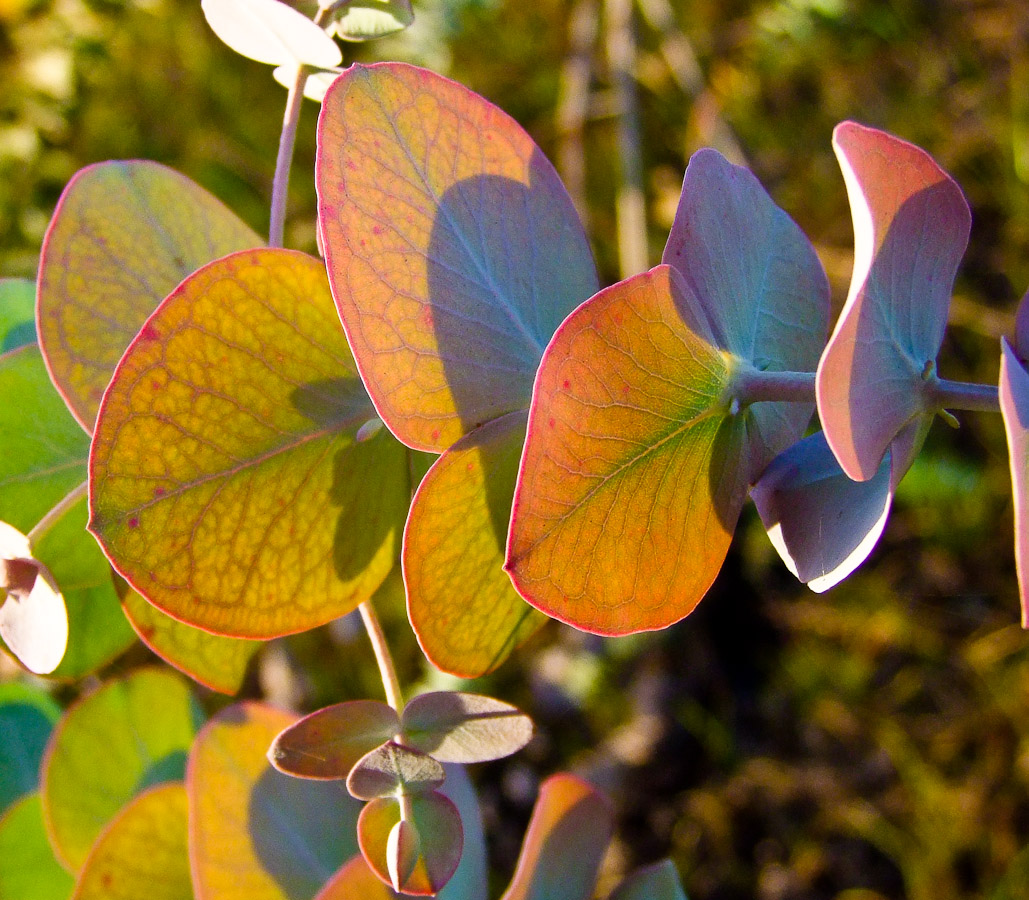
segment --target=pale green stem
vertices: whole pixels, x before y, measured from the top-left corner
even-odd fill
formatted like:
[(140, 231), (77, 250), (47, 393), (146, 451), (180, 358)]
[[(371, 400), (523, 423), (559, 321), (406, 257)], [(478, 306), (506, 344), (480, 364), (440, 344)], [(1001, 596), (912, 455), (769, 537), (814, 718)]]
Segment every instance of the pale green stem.
[(84, 481), (69, 492), (65, 497), (46, 513), (43, 517), (26, 535), (31, 548), (48, 533), (61, 518), (65, 514), (87, 494), (88, 488), (88, 481)]
[[(398, 714), (402, 714), (403, 704), (401, 690), (390, 651), (380, 622), (370, 602), (364, 602), (358, 607), (375, 656), (386, 696), (387, 702)], [(413, 807), (411, 797), (402, 792), (398, 797), (402, 821), (413, 821)], [(404, 743), (403, 731), (399, 731), (393, 738), (399, 743)]]
[(403, 706), (402, 696), (393, 661), (385, 636), (378, 618), (370, 602), (364, 602), (358, 607), (366, 630), (368, 634), (379, 669), (388, 704), (399, 714), (402, 712)]

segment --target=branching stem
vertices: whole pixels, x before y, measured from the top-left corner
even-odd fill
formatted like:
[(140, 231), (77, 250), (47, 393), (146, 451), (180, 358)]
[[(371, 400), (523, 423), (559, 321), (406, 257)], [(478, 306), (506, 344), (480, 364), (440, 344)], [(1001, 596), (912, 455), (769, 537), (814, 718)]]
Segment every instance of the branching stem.
[(35, 544), (45, 536), (63, 516), (67, 512), (87, 494), (88, 488), (88, 481), (84, 481), (69, 492), (66, 496), (47, 512), (43, 517), (26, 535), (30, 546), (34, 548)]
[[(742, 366), (733, 376), (732, 395), (742, 408), (753, 403), (766, 401), (779, 402), (815, 402), (815, 372), (761, 371), (748, 366)], [(995, 385), (960, 382), (937, 378), (933, 378), (925, 383), (924, 388), (929, 408), (974, 411), (999, 412), (998, 389)]]

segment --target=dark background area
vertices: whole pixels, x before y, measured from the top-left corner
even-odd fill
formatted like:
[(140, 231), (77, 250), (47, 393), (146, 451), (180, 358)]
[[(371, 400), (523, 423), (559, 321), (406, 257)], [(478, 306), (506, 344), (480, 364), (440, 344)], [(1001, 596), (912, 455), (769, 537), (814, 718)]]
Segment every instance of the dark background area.
[[(493, 676), (467, 685), (522, 705), (537, 720), (538, 737), (514, 759), (477, 768), (496, 873), (495, 896), (510, 875), (539, 781), (556, 770), (579, 771), (607, 789), (619, 809), (619, 834), (605, 863), (604, 892), (629, 868), (670, 854), (693, 900), (849, 900), (977, 898), (1007, 900), (1029, 896), (1029, 636), (1020, 629), (1007, 455), (1000, 416), (963, 414), (959, 431), (938, 424), (901, 488), (884, 538), (860, 572), (824, 596), (793, 581), (748, 506), (721, 576), (693, 616), (664, 632), (604, 641), (552, 623)], [(687, 158), (705, 144), (739, 156), (810, 236), (829, 272), (836, 310), (847, 294), (852, 234), (845, 189), (829, 143), (833, 126), (846, 117), (889, 130), (926, 148), (962, 185), (974, 213), (970, 246), (959, 276), (939, 371), (947, 378), (997, 383), (1000, 335), (1012, 332), (1015, 305), (1029, 283), (1029, 7), (1016, 0), (857, 0), (648, 0), (638, 9), (637, 105), (650, 265), (659, 261)], [(0, 274), (33, 277), (43, 231), (64, 184), (81, 166), (104, 159), (147, 158), (171, 165), (207, 187), (263, 233), (285, 94), (266, 67), (238, 58), (212, 36), (195, 0), (0, 0)], [(346, 50), (346, 60), (405, 59), (458, 79), (513, 114), (570, 177), (606, 284), (619, 278), (614, 208), (619, 185), (618, 102), (605, 48), (605, 4), (597, 0), (433, 0), (416, 5), (417, 25), (400, 37)], [(370, 651), (357, 627), (346, 621), (268, 646), (245, 689), (304, 709), (381, 693)], [(286, 234), (286, 245), (315, 251), (313, 167), (315, 105), (307, 102), (301, 123)], [(426, 671), (394, 590), (385, 615), (407, 685), (451, 686), (454, 680)], [(590, 91), (572, 90), (575, 15), (598, 31), (581, 58)], [(143, 658), (139, 649), (115, 665), (124, 669)]]

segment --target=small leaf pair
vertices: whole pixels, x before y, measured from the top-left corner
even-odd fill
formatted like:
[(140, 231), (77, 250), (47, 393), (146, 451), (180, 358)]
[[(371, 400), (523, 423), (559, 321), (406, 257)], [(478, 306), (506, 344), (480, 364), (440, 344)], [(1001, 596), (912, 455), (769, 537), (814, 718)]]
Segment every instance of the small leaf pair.
[[(594, 897), (601, 865), (613, 831), (614, 819), (610, 803), (597, 789), (574, 775), (562, 773), (547, 778), (541, 786), (524, 839), (515, 872), (501, 900), (587, 900)], [(610, 900), (686, 900), (673, 862), (665, 860), (630, 874), (610, 895)], [(396, 900), (401, 896), (377, 879), (363, 858), (355, 857), (335, 875), (315, 900)], [(486, 880), (458, 886), (454, 880), (440, 894), (442, 900), (487, 900)]]
[(823, 430), (786, 450), (766, 471), (752, 493), (770, 537), (791, 570), (815, 591), (825, 590), (842, 580), (867, 557), (885, 527), (895, 490), (920, 449), (940, 405), (937, 398), (936, 359), (942, 342), (953, 281), (968, 238), (971, 212), (958, 186), (925, 151), (879, 130), (844, 121), (834, 130), (833, 145), (843, 172), (853, 215), (855, 242), (854, 270), (846, 304), (819, 362), (816, 377), (817, 407)]
[(434, 692), (415, 697), (400, 714), (385, 704), (366, 700), (345, 702), (317, 711), (283, 731), (272, 744), (267, 756), (277, 770), (303, 778), (346, 779), (350, 795), (370, 803), (363, 809), (357, 826), (361, 850), (374, 872), (397, 890), (413, 894), (434, 894), (447, 883), (459, 864), (463, 839), (462, 819), (451, 801), (437, 790), (446, 779), (442, 763), (474, 763), (502, 758), (522, 748), (532, 735), (531, 720), (511, 705), (481, 695), (453, 692)]
[(317, 24), (292, 7), (277, 0), (203, 0), (202, 9), (209, 25), (222, 41), (238, 53), (253, 60), (277, 66), (273, 73), (276, 81), (288, 88), (294, 83), (301, 68), (309, 70), (304, 87), (305, 96), (320, 103), (329, 85), (339, 72), (342, 55), (329, 33), (349, 41), (367, 41), (399, 31), (409, 26), (415, 17), (409, 0), (328, 0), (320, 5)]

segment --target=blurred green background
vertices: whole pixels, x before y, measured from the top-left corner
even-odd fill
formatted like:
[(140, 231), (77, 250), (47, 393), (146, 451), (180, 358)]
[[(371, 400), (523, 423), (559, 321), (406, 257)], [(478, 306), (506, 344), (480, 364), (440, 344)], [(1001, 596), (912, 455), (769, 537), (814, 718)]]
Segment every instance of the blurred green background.
[[(903, 483), (885, 536), (862, 571), (824, 596), (813, 595), (790, 578), (748, 507), (723, 573), (694, 616), (665, 632), (606, 642), (553, 624), (495, 675), (471, 686), (522, 704), (538, 721), (539, 735), (524, 753), (478, 770), (499, 887), (510, 874), (539, 780), (560, 768), (586, 773), (610, 792), (619, 810), (619, 836), (605, 864), (605, 890), (625, 869), (671, 854), (693, 900), (876, 900), (880, 898), (1013, 900), (1029, 896), (1029, 637), (1020, 629), (1006, 450), (1000, 417), (965, 414), (959, 431), (936, 425), (922, 456)], [(748, 165), (814, 241), (830, 276), (836, 309), (847, 295), (852, 235), (844, 185), (830, 147), (831, 127), (845, 117), (888, 129), (926, 148), (961, 183), (974, 212), (970, 247), (959, 275), (940, 370), (946, 377), (996, 383), (999, 335), (1012, 331), (1014, 307), (1029, 282), (1029, 5), (1015, 0), (766, 0), (640, 0), (635, 9), (634, 101), (628, 107), (612, 59), (617, 0), (425, 0), (416, 6), (417, 24), (399, 37), (347, 49), (347, 61), (403, 58), (460, 80), (516, 116), (560, 167), (584, 215), (605, 282), (619, 278), (615, 195), (627, 184), (619, 126), (636, 118), (648, 264), (657, 263), (673, 214), (686, 159), (709, 143)], [(196, 0), (0, 0), (0, 275), (33, 276), (46, 224), (64, 184), (81, 166), (104, 159), (149, 158), (174, 166), (211, 190), (264, 232), (284, 94), (265, 67), (236, 57), (209, 33)], [(308, 708), (381, 692), (363, 635), (347, 621), (268, 646), (245, 691)], [(286, 244), (314, 250), (313, 130), (317, 108), (308, 102), (300, 124)], [(424, 669), (395, 591), (387, 617), (408, 683), (450, 684)], [(146, 658), (141, 648), (114, 665), (117, 672)]]

